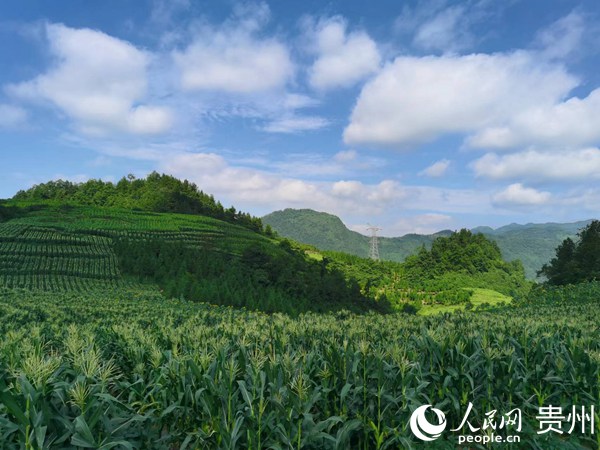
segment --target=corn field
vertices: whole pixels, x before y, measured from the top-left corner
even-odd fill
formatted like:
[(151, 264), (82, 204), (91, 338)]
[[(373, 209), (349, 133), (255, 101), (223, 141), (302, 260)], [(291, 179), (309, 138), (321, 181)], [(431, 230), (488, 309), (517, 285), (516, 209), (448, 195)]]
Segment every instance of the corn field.
[[(496, 311), (424, 317), (399, 315), (306, 314), (293, 318), (166, 299), (152, 290), (99, 289), (86, 294), (38, 292), (3, 288), (0, 292), (0, 449), (377, 449), (422, 448), (426, 445), (412, 436), (409, 426), (410, 412), (427, 403), (445, 412), (449, 424), (458, 426), (469, 401), (480, 418), (487, 410), (523, 409), (521, 444), (502, 448), (561, 449), (598, 449), (598, 434), (539, 434), (535, 416), (540, 405), (600, 405), (600, 313), (597, 302), (580, 299), (538, 307), (534, 305)], [(458, 448), (451, 433), (425, 447), (430, 448)]]

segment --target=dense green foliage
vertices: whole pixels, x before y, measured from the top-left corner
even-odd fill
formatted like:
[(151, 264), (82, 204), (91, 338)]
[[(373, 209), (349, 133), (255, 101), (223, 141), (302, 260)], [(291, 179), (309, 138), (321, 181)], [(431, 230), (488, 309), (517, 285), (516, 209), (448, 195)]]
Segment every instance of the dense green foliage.
[(503, 264), (501, 253), (497, 245), (481, 234), (473, 234), (470, 230), (463, 229), (447, 237), (442, 237), (435, 240), (432, 244), (431, 249), (422, 248), (417, 255), (408, 259), (406, 263), (408, 270), (427, 276), (438, 276), (450, 272), (461, 272), (471, 274), (482, 272), (487, 272)]
[[(582, 299), (544, 307), (524, 306), (519, 309), (425, 317), (339, 314), (303, 315), (295, 319), (166, 299), (153, 292), (99, 290), (84, 294), (0, 290), (0, 434), (3, 449), (74, 449), (78, 448), (185, 449), (265, 448), (340, 449), (419, 448), (424, 444), (412, 436), (408, 424), (411, 412), (420, 405), (431, 404), (445, 412), (450, 429), (458, 426), (470, 401), (475, 406), (470, 421), (480, 425), (486, 412), (496, 408), (500, 415), (516, 407), (523, 411), (522, 444), (513, 448), (574, 449), (597, 449), (596, 437), (580, 433), (538, 435), (539, 423), (535, 418), (540, 405), (570, 406), (599, 404), (600, 344), (596, 334), (600, 324), (599, 291), (595, 291), (594, 300)], [(448, 432), (426, 448), (456, 449), (456, 433)]]
[(534, 305), (538, 306), (574, 304), (586, 299), (595, 299), (600, 298), (600, 281), (594, 281), (568, 285), (556, 286), (540, 284), (535, 286), (526, 296), (515, 298), (514, 305)]
[[(598, 434), (538, 435), (538, 406), (597, 405), (600, 400), (599, 282), (554, 289), (542, 286), (530, 291), (519, 262), (504, 263), (497, 244), (466, 230), (438, 239), (404, 264), (374, 261), (341, 253), (316, 251), (259, 231), (257, 223), (234, 214), (225, 221), (185, 209), (185, 201), (176, 195), (181, 182), (153, 174), (142, 183), (172, 186), (157, 196), (109, 195), (97, 205), (118, 199), (127, 209), (86, 204), (95, 188), (118, 189), (104, 184), (70, 187), (49, 186), (0, 206), (0, 450), (91, 449), (355, 449), (418, 448), (424, 444), (412, 436), (408, 424), (412, 410), (427, 403), (443, 410), (451, 427), (458, 426), (470, 401), (480, 422), (486, 412), (497, 408), (501, 414), (518, 407), (523, 411), (522, 443), (533, 449), (598, 449)], [(479, 286), (516, 296), (516, 307), (424, 317), (406, 314), (353, 314), (385, 310), (388, 304), (412, 314), (424, 303), (443, 305), (467, 304)], [(448, 433), (427, 448), (456, 449), (456, 434)], [(190, 185), (191, 209), (204, 201), (200, 191)], [(155, 212), (165, 207), (184, 211), (189, 214)], [(122, 185), (133, 186), (138, 180), (128, 179)]]
[(447, 237), (441, 237), (436, 239), (429, 250), (424, 247), (415, 255), (408, 258), (405, 264), (405, 271), (408, 282), (412, 285), (422, 286), (430, 290), (444, 290), (464, 287), (493, 289), (506, 295), (523, 294), (529, 289), (529, 283), (525, 281), (523, 268), (520, 261), (504, 262), (498, 245), (480, 233), (475, 234), (468, 230), (464, 229)]
[[(529, 224), (523, 225), (513, 224), (495, 229), (488, 227), (478, 227), (471, 231), (481, 233), (498, 244), (503, 257), (507, 261), (521, 260), (528, 279), (535, 279), (537, 271), (552, 258), (556, 246), (567, 237), (574, 238), (578, 230), (590, 222), (566, 223)], [(310, 210), (301, 210), (287, 209), (269, 214), (263, 218), (263, 222), (271, 225), (273, 229), (282, 236), (304, 243), (313, 245), (322, 250), (330, 250), (347, 253), (367, 258), (369, 247), (369, 238), (346, 228), (339, 218), (335, 216)], [(416, 254), (423, 245), (428, 249), (435, 238), (450, 235), (451, 231), (441, 231), (432, 235), (409, 234), (393, 238), (379, 237), (379, 248), (381, 259), (401, 262), (411, 255)]]
[(1, 200), (0, 201), (0, 223), (4, 221), (6, 221), (12, 218), (17, 214), (18, 208), (17, 208), (13, 206), (5, 206)]
[(525, 279), (522, 266), (518, 261), (508, 262), (503, 261), (497, 244), (480, 234), (474, 234), (466, 229), (446, 237), (440, 237), (435, 240), (430, 251), (423, 247), (417, 255), (408, 258), (404, 264), (388, 261), (373, 262), (372, 260), (338, 252), (321, 252), (322, 257), (331, 265), (357, 281), (363, 293), (372, 298), (391, 303), (396, 309), (405, 310), (408, 304), (417, 310), (424, 305), (468, 305), (475, 288), (491, 289), (511, 297), (515, 295), (524, 296), (532, 285)]
[(25, 191), (19, 191), (12, 200), (33, 202), (52, 201), (62, 204), (71, 204), (118, 208), (136, 209), (157, 212), (166, 212), (204, 215), (240, 225), (258, 232), (262, 231), (262, 224), (261, 219), (253, 217), (247, 213), (239, 212), (233, 207), (226, 209), (211, 195), (206, 194), (193, 183), (182, 181), (170, 176), (154, 172), (144, 179), (137, 179), (131, 175), (123, 178), (116, 184), (93, 179), (83, 183), (76, 183), (60, 180), (36, 185)]
[(190, 300), (296, 314), (305, 311), (329, 311), (343, 308), (357, 312), (373, 309), (384, 312), (389, 309), (384, 301), (376, 302), (362, 295), (355, 281), (324, 261), (314, 261), (295, 249), (286, 241), (276, 241), (242, 227), (204, 216), (142, 212), (96, 207), (38, 205), (21, 209), (16, 218), (0, 224), (0, 286), (30, 288), (54, 291), (88, 291), (96, 286), (119, 287), (139, 283), (157, 284), (172, 297), (181, 297)]
[(369, 249), (368, 238), (357, 232), (349, 230), (337, 216), (308, 209), (288, 209), (281, 211), (276, 211), (267, 215), (262, 218), (263, 223), (270, 225), (278, 234), (296, 241), (314, 246), (321, 250), (342, 252), (367, 257)]
[[(320, 260), (307, 257), (303, 248), (213, 218), (191, 214), (160, 213), (92, 206), (49, 203), (13, 203), (10, 208), (11, 219), (0, 225), (0, 284), (11, 287), (84, 291), (100, 283), (116, 287), (139, 282), (158, 284), (170, 296), (255, 309), (296, 314), (303, 311), (327, 311), (343, 308), (358, 312), (367, 309), (386, 311), (391, 307), (405, 311), (409, 302), (415, 310), (424, 305), (468, 305), (473, 288), (491, 288), (508, 295), (523, 294), (527, 287), (516, 265), (501, 262), (497, 249), (484, 238), (475, 238), (469, 247), (458, 241), (454, 247), (445, 244), (449, 238), (441, 238), (430, 253), (441, 259), (437, 264), (424, 263), (425, 271), (419, 265), (379, 262), (335, 252), (325, 252)], [(464, 270), (454, 270), (454, 252), (466, 249), (472, 253), (461, 255)], [(480, 259), (489, 253), (489, 261)]]
[[(472, 291), (464, 288), (471, 284), (468, 279), (459, 286), (455, 285), (440, 288), (439, 281), (432, 284), (431, 280), (411, 281), (404, 264), (388, 261), (374, 262), (368, 259), (337, 252), (323, 252), (323, 258), (330, 265), (346, 275), (350, 279), (355, 279), (364, 295), (377, 300), (379, 304), (388, 303), (397, 310), (406, 311), (417, 311), (422, 305), (433, 304), (442, 304), (446, 305), (465, 304), (471, 299)], [(407, 309), (409, 303), (411, 308)]]
[(593, 221), (578, 233), (578, 239), (575, 241), (570, 238), (565, 239), (556, 249), (556, 255), (549, 263), (544, 265), (539, 273), (547, 278), (547, 283), (553, 285), (560, 285), (578, 283), (586, 281), (600, 280), (600, 221)]
[(212, 252), (209, 258), (198, 257), (209, 252), (204, 248), (199, 255), (198, 249), (186, 247), (185, 243), (170, 243), (159, 240), (134, 240), (123, 238), (116, 240), (114, 247), (123, 273), (136, 276), (142, 281), (157, 283), (169, 297), (182, 297), (189, 300), (241, 307), (269, 312), (283, 312), (294, 315), (307, 311), (335, 311), (343, 308), (357, 312), (375, 309), (385, 312), (389, 308), (382, 302), (375, 302), (362, 295), (356, 282), (351, 278), (347, 279), (342, 272), (329, 266), (326, 260), (319, 261), (307, 260), (303, 254), (294, 250), (287, 241), (281, 241), (277, 246), (258, 242), (246, 247), (240, 257), (226, 253)]

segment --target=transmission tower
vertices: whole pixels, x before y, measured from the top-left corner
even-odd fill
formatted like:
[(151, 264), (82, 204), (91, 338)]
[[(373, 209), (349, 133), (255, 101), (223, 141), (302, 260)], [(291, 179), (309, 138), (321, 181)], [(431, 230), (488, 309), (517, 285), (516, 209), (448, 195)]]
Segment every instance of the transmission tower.
[(373, 260), (377, 261), (380, 259), (379, 255), (378, 244), (378, 240), (377, 231), (381, 231), (381, 228), (374, 226), (370, 225), (367, 230), (371, 231), (370, 248), (370, 252), (369, 257)]

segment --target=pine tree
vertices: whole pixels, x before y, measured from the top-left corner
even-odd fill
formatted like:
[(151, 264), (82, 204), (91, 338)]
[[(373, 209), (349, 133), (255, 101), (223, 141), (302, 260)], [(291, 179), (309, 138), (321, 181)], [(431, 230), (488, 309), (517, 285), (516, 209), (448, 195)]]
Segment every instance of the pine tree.
[(556, 249), (556, 256), (549, 263), (544, 265), (538, 274), (546, 277), (548, 284), (557, 285), (571, 284), (600, 279), (600, 221), (595, 220), (579, 232), (577, 243), (569, 238), (565, 239)]

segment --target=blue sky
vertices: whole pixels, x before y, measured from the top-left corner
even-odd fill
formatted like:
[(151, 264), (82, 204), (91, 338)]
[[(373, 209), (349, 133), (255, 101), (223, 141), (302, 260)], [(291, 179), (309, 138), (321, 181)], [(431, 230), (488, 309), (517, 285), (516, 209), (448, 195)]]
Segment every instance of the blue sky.
[(513, 222), (571, 221), (598, 217), (600, 210), (600, 6), (597, 1), (548, 0), (374, 1), (237, 2), (233, 1), (157, 0), (57, 1), (9, 0), (0, 3), (0, 199), (37, 183), (59, 178), (82, 181), (93, 177), (116, 181), (129, 172), (141, 177), (153, 170), (192, 180), (226, 204), (259, 215), (287, 207), (316, 209), (337, 214), (353, 229), (363, 232), (366, 223), (378, 224), (386, 236), (488, 225), (496, 227)]

